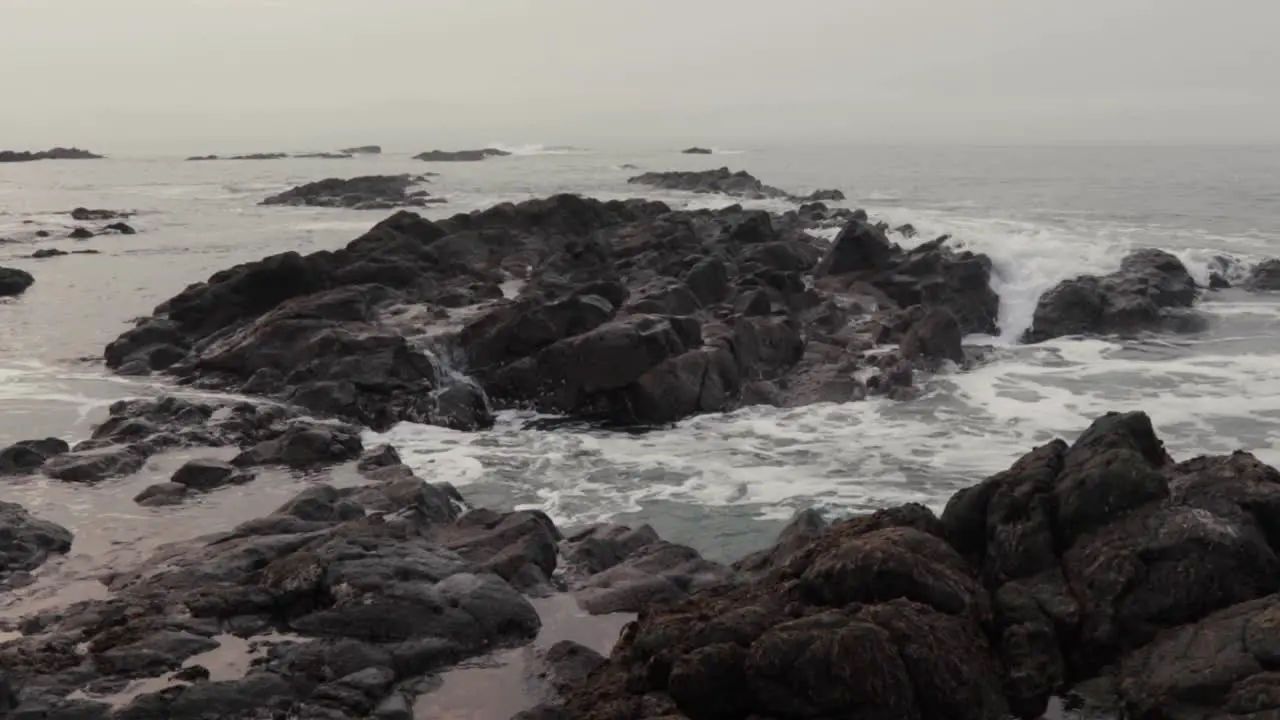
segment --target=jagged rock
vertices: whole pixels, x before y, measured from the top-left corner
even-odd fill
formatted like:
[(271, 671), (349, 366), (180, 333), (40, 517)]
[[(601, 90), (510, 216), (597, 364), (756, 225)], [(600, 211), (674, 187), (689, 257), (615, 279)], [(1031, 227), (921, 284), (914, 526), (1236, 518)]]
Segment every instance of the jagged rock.
[(0, 297), (10, 297), (20, 295), (26, 291), (34, 282), (34, 278), (31, 274), (19, 269), (0, 267)]
[(1181, 262), (1169, 253), (1154, 248), (1135, 251), (1125, 258), (1120, 269), (1109, 275), (1100, 277), (1087, 275), (1064, 281), (1043, 295), (1037, 305), (1032, 325), (1023, 338), (1027, 342), (1038, 342), (1066, 335), (1087, 334), (1119, 334), (1182, 326), (1186, 311), (1195, 303), (1199, 292), (1195, 282)]
[[(360, 455), (362, 448), (360, 437), (353, 429), (334, 425), (296, 425), (289, 428), (280, 437), (264, 441), (236, 457), (230, 464), (235, 467), (247, 467), (267, 465), (283, 465), (290, 468), (303, 469), (354, 460)], [(175, 474), (174, 482), (181, 482)], [(222, 474), (222, 469), (218, 468), (217, 473)]]

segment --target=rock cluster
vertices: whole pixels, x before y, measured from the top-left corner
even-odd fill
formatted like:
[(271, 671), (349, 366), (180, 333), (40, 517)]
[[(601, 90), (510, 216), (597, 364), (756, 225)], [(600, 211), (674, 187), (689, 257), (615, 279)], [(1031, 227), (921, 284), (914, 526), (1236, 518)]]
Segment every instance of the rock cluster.
[[(734, 207), (716, 211), (675, 211), (656, 201), (605, 202), (561, 195), (430, 222), (408, 211), (395, 214), (341, 250), (302, 256), (291, 251), (223, 271), (175, 296), (106, 348), (107, 365), (128, 374), (164, 371), (203, 386), (264, 395), (381, 429), (404, 419), (470, 430), (489, 426), (494, 407), (527, 407), (616, 423), (660, 423), (755, 402), (788, 405), (856, 399), (869, 392), (909, 395), (913, 371), (933, 369), (942, 359), (963, 360), (959, 342), (964, 333), (994, 332), (998, 299), (988, 286), (990, 262), (983, 256), (950, 250), (942, 239), (904, 251), (864, 215), (814, 204), (780, 215)], [(907, 352), (865, 356), (865, 350), (910, 336)], [(804, 230), (834, 224), (845, 228), (833, 245), (817, 239)], [(514, 275), (524, 283), (517, 297), (505, 298), (503, 287)]]
[(103, 156), (77, 148), (68, 148), (56, 147), (49, 150), (36, 152), (24, 151), (0, 151), (0, 162), (26, 162), (42, 160), (89, 159), (103, 159)]
[(510, 152), (494, 148), (463, 150), (454, 151), (438, 150), (426, 151), (415, 155), (413, 159), (431, 162), (472, 162), (484, 160), (491, 157), (497, 157), (510, 156)]

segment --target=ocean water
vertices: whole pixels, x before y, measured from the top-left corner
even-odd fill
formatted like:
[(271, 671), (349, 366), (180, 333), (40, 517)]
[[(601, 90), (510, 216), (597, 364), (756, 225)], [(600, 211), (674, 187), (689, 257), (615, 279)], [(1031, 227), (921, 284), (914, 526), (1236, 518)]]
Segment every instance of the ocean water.
[[(550, 149), (522, 144), (513, 156), (474, 163), (424, 165), (406, 152), (339, 160), (183, 162), (181, 158), (145, 157), (0, 165), (0, 265), (29, 270), (37, 283), (20, 298), (0, 302), (0, 445), (39, 435), (81, 440), (113, 400), (164, 391), (164, 380), (113, 378), (98, 362), (103, 346), (157, 303), (220, 269), (276, 252), (340, 247), (385, 216), (385, 212), (257, 207), (259, 199), (293, 185), (332, 176), (437, 171), (431, 191), (450, 201), (423, 214), (438, 216), (559, 192), (578, 192), (603, 198), (654, 197), (678, 206), (727, 206), (729, 198), (651, 192), (624, 181), (637, 171), (731, 167), (792, 191), (840, 187), (852, 205), (893, 223), (912, 222), (926, 239), (951, 232), (955, 245), (989, 254), (995, 265), (993, 285), (1001, 296), (1000, 336), (969, 339), (992, 348), (990, 360), (971, 370), (928, 378), (925, 397), (907, 403), (881, 400), (793, 409), (756, 408), (695, 418), (648, 434), (526, 429), (530, 416), (506, 412), (493, 431), (469, 434), (407, 424), (368, 439), (392, 441), (424, 477), (453, 482), (478, 506), (542, 508), (565, 526), (603, 520), (651, 523), (662, 535), (727, 560), (767, 544), (795, 510), (815, 505), (843, 515), (912, 500), (940, 508), (952, 493), (1006, 467), (1030, 447), (1060, 435), (1070, 439), (1107, 410), (1146, 410), (1176, 459), (1243, 448), (1280, 464), (1280, 298), (1229, 290), (1208, 295), (1200, 307), (1212, 320), (1203, 333), (1132, 340), (1063, 339), (1035, 346), (1017, 345), (1040, 293), (1067, 276), (1114, 270), (1128, 250), (1151, 246), (1173, 251), (1203, 280), (1218, 255), (1244, 266), (1280, 252), (1280, 148), (1049, 148), (725, 147), (710, 156), (683, 156), (674, 149)], [(212, 499), (180, 508), (144, 509), (120, 502), (116, 483), (87, 489), (32, 479), (0, 485), (0, 497), (22, 503), (97, 543), (128, 548), (142, 537), (180, 539), (216, 526), (229, 504), (278, 503), (279, 489), (249, 484), (238, 501)], [(67, 211), (77, 206), (132, 210), (139, 234), (70, 241)], [(26, 257), (42, 246), (101, 252), (35, 261)], [(72, 552), (116, 560), (80, 543)], [(785, 202), (748, 204), (785, 210)]]

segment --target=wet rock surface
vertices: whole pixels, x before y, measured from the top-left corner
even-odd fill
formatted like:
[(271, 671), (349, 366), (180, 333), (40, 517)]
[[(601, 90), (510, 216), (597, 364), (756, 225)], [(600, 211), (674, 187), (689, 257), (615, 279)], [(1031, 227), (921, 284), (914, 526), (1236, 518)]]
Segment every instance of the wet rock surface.
[(375, 210), (409, 206), (420, 206), (443, 201), (415, 188), (428, 180), (425, 176), (404, 174), (364, 176), (347, 179), (331, 178), (302, 185), (262, 200), (261, 205), (309, 206)]
[(0, 591), (17, 576), (36, 569), (52, 555), (65, 553), (70, 549), (73, 539), (72, 533), (59, 525), (34, 517), (18, 504), (0, 501)]
[[(881, 342), (897, 342), (911, 323), (888, 319), (920, 305), (908, 318), (930, 317), (928, 307), (949, 306), (962, 332), (994, 332), (998, 299), (989, 287), (990, 262), (983, 256), (954, 251), (939, 240), (904, 251), (861, 214), (813, 203), (780, 215), (732, 207), (715, 211), (677, 211), (650, 201), (605, 202), (564, 195), (431, 221), (405, 211), (392, 216), (341, 250), (309, 254), (285, 253), (220, 272), (167, 301), (106, 348), (107, 365), (124, 374), (168, 373), (203, 387), (263, 395), (382, 430), (403, 419), (465, 430), (489, 427), (494, 409), (525, 407), (618, 424), (660, 423), (760, 402), (789, 406), (866, 396), (859, 372), (871, 365), (863, 353)], [(931, 372), (938, 356), (956, 358), (951, 340), (934, 342), (935, 327), (895, 372), (909, 386), (912, 368)], [(847, 226), (833, 246), (806, 231)], [(522, 285), (512, 297), (501, 290), (514, 276)]]
[(1155, 249), (1143, 249), (1130, 254), (1122, 262), (1121, 268), (1112, 274), (1100, 277), (1087, 275), (1063, 281), (1039, 298), (1031, 327), (1023, 338), (1029, 342), (1038, 342), (1066, 335), (1092, 334), (1096, 335), (1123, 334), (1155, 330), (1199, 330), (1203, 325), (1190, 310), (1198, 298), (1199, 289), (1182, 262), (1170, 253)]

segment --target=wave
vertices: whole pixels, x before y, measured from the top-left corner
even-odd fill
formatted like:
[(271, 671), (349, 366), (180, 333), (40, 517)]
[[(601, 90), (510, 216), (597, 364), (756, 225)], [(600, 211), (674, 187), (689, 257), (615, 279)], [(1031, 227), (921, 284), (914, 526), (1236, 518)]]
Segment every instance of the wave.
[(504, 151), (517, 156), (584, 154), (592, 152), (588, 149), (567, 145), (521, 144), (511, 144), (499, 142), (493, 142), (485, 146)]

